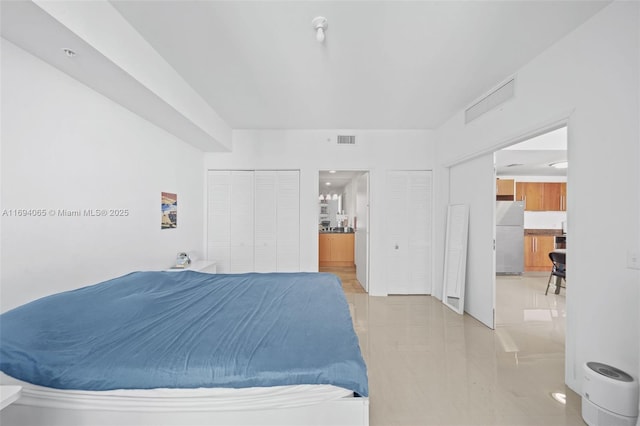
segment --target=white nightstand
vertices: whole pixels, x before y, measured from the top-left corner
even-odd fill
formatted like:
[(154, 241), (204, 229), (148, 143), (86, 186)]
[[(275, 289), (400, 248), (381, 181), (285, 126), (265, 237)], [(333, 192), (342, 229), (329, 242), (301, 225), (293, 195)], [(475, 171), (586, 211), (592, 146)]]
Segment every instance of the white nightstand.
[(207, 260), (197, 260), (191, 262), (187, 267), (183, 268), (171, 268), (164, 270), (170, 272), (178, 272), (188, 270), (215, 274), (217, 270), (216, 262)]
[(0, 388), (0, 411), (6, 407), (20, 398), (22, 387), (20, 386), (8, 386), (2, 385)]

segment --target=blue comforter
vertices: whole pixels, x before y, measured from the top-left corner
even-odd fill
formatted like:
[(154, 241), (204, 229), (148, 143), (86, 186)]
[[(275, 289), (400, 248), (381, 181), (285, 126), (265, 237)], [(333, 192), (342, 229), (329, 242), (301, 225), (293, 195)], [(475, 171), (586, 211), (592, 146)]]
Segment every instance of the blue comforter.
[(0, 315), (0, 369), (12, 377), (35, 384), (54, 388), (90, 390), (219, 387), (237, 388), (305, 384), (330, 384), (352, 390), (363, 397), (368, 395), (366, 369), (339, 279), (335, 275), (319, 273), (221, 274), (216, 275), (185, 271), (181, 272), (136, 272), (91, 286), (42, 298)]

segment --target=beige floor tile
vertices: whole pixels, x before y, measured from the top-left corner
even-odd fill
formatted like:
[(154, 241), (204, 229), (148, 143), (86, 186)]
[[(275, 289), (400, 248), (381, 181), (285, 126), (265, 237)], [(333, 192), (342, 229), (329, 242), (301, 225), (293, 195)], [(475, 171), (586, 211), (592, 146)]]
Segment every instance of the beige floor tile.
[[(354, 325), (368, 369), (370, 393), (370, 422), (371, 426), (466, 425), (582, 425), (580, 396), (564, 386), (565, 293), (544, 295), (548, 274), (538, 273), (497, 278), (496, 330), (490, 330), (468, 315), (459, 316), (431, 296), (403, 296), (371, 297), (353, 285), (354, 273), (342, 270), (333, 273), (348, 275), (349, 285), (343, 285), (351, 309)], [(551, 397), (552, 392), (565, 392), (568, 404), (562, 405)]]

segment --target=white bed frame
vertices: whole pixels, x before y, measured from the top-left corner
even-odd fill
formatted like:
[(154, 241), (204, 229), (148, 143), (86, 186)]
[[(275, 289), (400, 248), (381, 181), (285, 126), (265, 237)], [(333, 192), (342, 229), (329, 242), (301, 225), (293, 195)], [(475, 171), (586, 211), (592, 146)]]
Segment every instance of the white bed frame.
[(84, 400), (79, 404), (75, 397), (56, 390), (48, 391), (28, 389), (23, 389), (21, 398), (0, 412), (0, 423), (4, 426), (109, 426), (117, 425), (154, 426), (230, 425), (247, 426), (299, 426), (306, 425), (329, 426), (369, 426), (369, 399), (361, 397), (347, 397), (304, 406), (285, 408), (225, 411), (209, 410), (199, 400), (191, 406), (182, 402), (183, 407), (179, 408), (171, 404), (163, 404), (163, 398), (158, 398), (154, 401), (149, 401), (138, 408), (132, 406), (131, 401), (120, 401), (109, 398), (92, 397), (91, 401)]

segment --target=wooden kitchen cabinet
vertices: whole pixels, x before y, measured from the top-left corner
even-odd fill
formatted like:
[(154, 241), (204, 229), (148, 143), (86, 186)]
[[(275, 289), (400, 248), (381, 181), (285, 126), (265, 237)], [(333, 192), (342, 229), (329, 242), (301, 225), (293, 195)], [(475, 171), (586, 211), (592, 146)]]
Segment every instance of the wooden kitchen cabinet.
[(560, 211), (560, 185), (556, 183), (543, 183), (543, 211)]
[(319, 266), (354, 266), (354, 233), (321, 233), (319, 236)]
[(516, 201), (524, 201), (526, 211), (543, 211), (543, 194), (544, 188), (541, 183), (531, 182), (516, 182)]
[(557, 182), (553, 183), (544, 183), (544, 195), (543, 206), (545, 211), (566, 211), (566, 183), (562, 182)]
[(524, 253), (525, 271), (551, 271), (552, 264), (549, 258), (549, 253), (554, 250), (555, 246), (554, 235), (525, 235), (524, 240)]
[(319, 262), (320, 266), (323, 266), (323, 263), (330, 262), (331, 260), (331, 242), (330, 238), (329, 238), (331, 234), (319, 234)]
[(525, 201), (525, 211), (566, 211), (566, 183), (562, 182), (516, 182), (516, 201)]
[(500, 201), (513, 201), (515, 193), (515, 183), (514, 179), (496, 179), (496, 199)]

